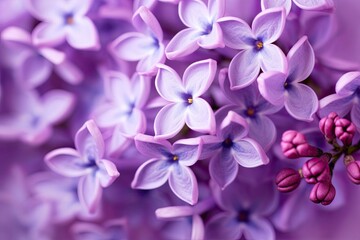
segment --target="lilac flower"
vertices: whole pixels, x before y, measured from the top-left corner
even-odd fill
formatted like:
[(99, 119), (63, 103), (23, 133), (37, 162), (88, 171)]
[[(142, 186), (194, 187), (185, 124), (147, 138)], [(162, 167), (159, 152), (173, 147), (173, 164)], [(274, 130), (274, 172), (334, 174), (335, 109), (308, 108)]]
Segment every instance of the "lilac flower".
[(187, 139), (180, 140), (171, 145), (168, 141), (157, 139), (151, 136), (150, 136), (140, 134), (135, 137), (135, 143), (138, 151), (147, 156), (151, 157), (151, 159), (142, 164), (137, 170), (131, 186), (134, 188), (143, 189), (152, 189), (160, 187), (167, 181), (169, 181), (170, 188), (177, 197), (186, 202), (193, 205), (198, 202), (198, 190), (197, 181), (193, 172), (189, 167), (196, 163), (202, 150), (203, 141), (199, 138)]
[(226, 97), (232, 104), (231, 105), (227, 105), (218, 110), (217, 115), (223, 114), (224, 118), (230, 110), (234, 111), (246, 119), (249, 126), (249, 137), (255, 139), (266, 151), (270, 148), (274, 142), (276, 137), (276, 128), (273, 122), (267, 115), (271, 115), (280, 110), (280, 107), (271, 104), (260, 95), (256, 82), (243, 89), (235, 90), (231, 90), (230, 83), (228, 78), (227, 69), (222, 69), (219, 73), (219, 78), (220, 86)]
[(102, 136), (94, 121), (89, 120), (80, 128), (75, 137), (75, 145), (76, 149), (70, 148), (62, 148), (51, 151), (45, 157), (46, 164), (54, 171), (64, 176), (71, 177), (80, 177), (78, 185), (78, 195), (81, 203), (91, 212), (95, 211), (102, 195), (102, 189), (111, 185), (112, 183), (119, 175), (115, 165), (111, 161), (103, 159), (104, 151), (104, 144)]
[(91, 49), (96, 50), (100, 48), (99, 43), (97, 30), (91, 20), (85, 15), (91, 6), (93, 1), (89, 0), (80, 1), (76, 0), (57, 0), (50, 2), (47, 0), (27, 0), (30, 12), (37, 18), (42, 21), (39, 25), (37, 25), (33, 32), (33, 42), (37, 45), (58, 45), (66, 40), (73, 48), (80, 49)]
[(304, 10), (326, 10), (334, 7), (334, 4), (332, 0), (310, 0), (312, 1), (306, 0), (261, 0), (261, 6), (262, 10), (275, 7), (285, 7), (287, 13), (288, 15), (291, 9), (292, 3), (292, 2), (298, 7)]
[(325, 117), (332, 112), (336, 112), (341, 118), (350, 112), (351, 120), (359, 130), (360, 128), (360, 111), (359, 98), (360, 76), (360, 72), (356, 71), (354, 72), (349, 72), (343, 75), (338, 81), (336, 85), (336, 93), (328, 96), (320, 100), (320, 108), (319, 113), (321, 117)]
[(220, 18), (224, 15), (225, 7), (225, 1), (221, 0), (208, 0), (208, 6), (206, 6), (204, 2), (200, 0), (186, 0), (179, 3), (179, 15), (181, 20), (188, 28), (185, 29), (177, 33), (168, 44), (165, 50), (167, 58), (173, 59), (185, 56), (190, 54), (197, 50), (200, 47), (207, 49), (214, 49), (225, 46), (223, 42), (221, 29), (217, 21)]
[(318, 110), (318, 100), (314, 91), (308, 86), (299, 82), (304, 80), (311, 74), (315, 62), (314, 53), (310, 44), (305, 36), (304, 36), (294, 45), (287, 55), (288, 65), (288, 69), (283, 72), (279, 72), (271, 71), (263, 73), (258, 77), (259, 90), (263, 97), (273, 104), (280, 106), (285, 106), (286, 109), (291, 116), (299, 120), (309, 121), (313, 120), (313, 114)]
[(284, 28), (286, 19), (284, 8), (274, 8), (265, 10), (256, 16), (252, 24), (252, 28), (244, 21), (238, 18), (232, 17), (224, 17), (218, 20), (219, 23), (223, 32), (224, 41), (225, 45), (231, 48), (241, 50), (232, 60), (229, 67), (229, 76), (232, 89), (239, 89), (250, 85), (256, 78), (261, 70), (266, 71), (284, 71), (286, 68), (286, 59), (281, 49), (272, 43), (279, 38)]
[(217, 214), (208, 221), (205, 227), (205, 239), (223, 239), (232, 240), (239, 239), (243, 236), (247, 239), (262, 239), (275, 240), (275, 232), (270, 222), (265, 218), (268, 216), (275, 210), (278, 202), (278, 196), (276, 191), (272, 182), (259, 182), (255, 185), (240, 181), (236, 181), (230, 185), (223, 191), (214, 184), (211, 185), (215, 199), (220, 208), (224, 211)]
[(155, 119), (154, 126), (155, 134), (157, 138), (170, 138), (176, 135), (186, 123), (188, 127), (195, 131), (213, 133), (215, 126), (215, 120), (213, 112), (208, 103), (203, 99), (199, 97), (205, 93), (213, 81), (217, 69), (216, 61), (209, 59), (207, 60), (199, 61), (192, 64), (185, 70), (182, 81), (176, 72), (170, 67), (163, 65), (159, 65), (159, 69), (155, 81), (156, 88), (161, 97), (170, 102), (159, 111)]
[(6, 89), (11, 95), (7, 101), (12, 108), (10, 113), (0, 115), (0, 137), (7, 139), (19, 139), (31, 145), (39, 145), (48, 140), (52, 133), (52, 129), (53, 125), (60, 123), (70, 114), (74, 106), (75, 98), (73, 94), (62, 90), (53, 90), (49, 91), (42, 96), (38, 96), (37, 92), (31, 90), (15, 89)]
[(87, 223), (79, 222), (74, 224), (71, 229), (72, 234), (75, 240), (123, 240), (128, 239), (126, 229), (126, 219), (113, 219), (107, 221), (101, 226), (91, 223)]
[(204, 145), (202, 153), (202, 158), (211, 157), (209, 169), (210, 175), (219, 186), (224, 189), (231, 183), (234, 181), (238, 173), (238, 164), (244, 167), (250, 168), (269, 163), (269, 160), (264, 151), (257, 142), (250, 138), (247, 138), (248, 132), (248, 125), (244, 119), (234, 112), (230, 111), (218, 126), (216, 136), (203, 136)]
[(150, 92), (150, 81), (144, 77), (137, 74), (134, 74), (131, 80), (125, 75), (119, 72), (107, 72), (105, 79), (105, 88), (106, 102), (100, 105), (98, 110), (95, 113), (95, 121), (100, 128), (108, 129), (112, 129), (111, 131), (110, 154), (121, 152), (128, 144), (128, 138), (133, 138), (138, 133), (143, 133), (146, 129), (146, 118), (142, 110), (142, 109), (146, 102)]
[(135, 13), (132, 20), (134, 26), (138, 32), (128, 32), (118, 37), (110, 46), (110, 51), (118, 58), (130, 61), (139, 61), (136, 69), (139, 74), (153, 74), (156, 70), (156, 64), (165, 62), (163, 39), (163, 32), (159, 23), (156, 18), (151, 12), (150, 10), (145, 7), (140, 7)]

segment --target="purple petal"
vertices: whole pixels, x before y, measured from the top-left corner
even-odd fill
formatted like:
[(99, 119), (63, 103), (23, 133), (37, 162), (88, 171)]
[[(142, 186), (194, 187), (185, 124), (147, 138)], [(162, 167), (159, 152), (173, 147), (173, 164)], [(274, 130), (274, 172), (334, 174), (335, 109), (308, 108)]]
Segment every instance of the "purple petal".
[(217, 61), (210, 59), (199, 61), (190, 65), (185, 71), (183, 77), (186, 93), (190, 94), (194, 98), (198, 97), (207, 91), (214, 79), (216, 73), (217, 65)]
[(195, 240), (204, 239), (205, 232), (204, 225), (202, 218), (198, 215), (194, 215), (192, 219), (192, 229), (191, 240)]
[(232, 152), (235, 159), (240, 165), (244, 167), (251, 168), (266, 164), (270, 161), (269, 160), (264, 151), (259, 144), (255, 141), (249, 138), (245, 138), (243, 139), (233, 143)]
[(107, 187), (111, 185), (115, 180), (120, 175), (114, 163), (110, 161), (102, 159), (103, 160), (98, 160), (96, 163), (99, 168), (96, 172), (96, 176), (98, 179), (102, 187)]
[(222, 31), (219, 24), (218, 23), (214, 23), (212, 26), (212, 28), (211, 32), (205, 35), (202, 35), (198, 40), (198, 45), (203, 48), (208, 49), (212, 49), (225, 47), (225, 46), (223, 42), (223, 36)]
[(120, 72), (110, 71), (105, 74), (104, 86), (105, 84), (105, 91), (106, 97), (114, 101), (118, 106), (116, 107), (121, 107), (121, 106), (130, 104), (130, 101), (132, 101), (132, 93), (131, 84), (128, 77), (124, 74)]
[(122, 35), (116, 39), (111, 43), (110, 48), (111, 52), (117, 57), (129, 61), (137, 61), (144, 58), (154, 51), (155, 48), (154, 43), (154, 39), (145, 35), (141, 33), (133, 32), (129, 32)]
[(203, 141), (203, 146), (200, 157), (198, 158), (203, 159), (209, 158), (214, 156), (214, 155), (218, 150), (222, 148), (222, 142), (223, 140), (216, 136), (215, 136), (206, 135), (201, 137)]
[(137, 150), (144, 155), (147, 156), (154, 158), (162, 158), (165, 156), (169, 155), (171, 152), (172, 147), (171, 145), (167, 140), (163, 140), (155, 138), (154, 137), (142, 134), (138, 134), (134, 139)]
[(40, 85), (46, 81), (50, 76), (52, 72), (53, 66), (49, 61), (40, 55), (34, 55), (30, 56), (23, 62), (22, 69), (22, 74), (21, 78), (24, 83), (28, 88), (32, 89), (39, 86)]
[(91, 20), (85, 17), (77, 20), (68, 28), (68, 32), (66, 38), (69, 44), (73, 47), (77, 49), (92, 49), (96, 50), (100, 48), (100, 44), (97, 30), (95, 26)]
[(155, 211), (157, 218), (164, 219), (168, 219), (188, 216), (192, 216), (194, 213), (194, 211), (192, 207), (188, 206), (169, 206), (171, 207), (166, 207), (160, 208)]
[(296, 84), (291, 84), (290, 88), (287, 89), (287, 96), (285, 100), (285, 107), (289, 114), (295, 118), (300, 120), (307, 121), (312, 121), (314, 113), (318, 110), (319, 104), (317, 96), (311, 88), (306, 85), (300, 83)]
[(59, 24), (53, 24), (45, 22), (43, 22), (36, 26), (32, 33), (33, 43), (36, 45), (56, 45), (61, 43), (65, 40), (66, 34), (66, 28)]
[(292, 0), (261, 0), (261, 6), (262, 10), (263, 10), (271, 8), (280, 7), (284, 7), (286, 10), (286, 14), (289, 14), (290, 10), (291, 10)]
[(100, 128), (109, 128), (114, 127), (118, 124), (124, 122), (125, 122), (126, 116), (125, 112), (120, 109), (118, 109), (116, 105), (112, 104), (107, 104), (100, 108), (96, 112), (94, 116), (95, 121)]
[(271, 240), (275, 240), (275, 231), (273, 227), (268, 220), (261, 218), (255, 218), (255, 217), (251, 219), (251, 224), (247, 224), (245, 228), (244, 229), (244, 235), (246, 239), (254, 239)]
[(221, 123), (217, 135), (222, 137), (224, 139), (229, 138), (234, 141), (244, 138), (248, 133), (249, 132), (249, 128), (248, 124), (245, 119), (233, 111), (229, 111), (227, 115)]
[(280, 48), (275, 45), (271, 44), (269, 44), (264, 46), (264, 47), (259, 53), (261, 65), (261, 69), (264, 71), (273, 71), (286, 72), (287, 70), (287, 60), (284, 54)]
[(334, 94), (327, 96), (320, 100), (319, 103), (319, 113), (320, 117), (324, 117), (328, 115), (328, 114), (332, 112), (336, 112), (338, 115), (342, 117), (349, 113), (352, 107), (353, 103), (352, 101), (353, 97), (352, 95), (346, 97), (338, 96), (337, 94)]
[(354, 103), (351, 111), (351, 120), (358, 129), (360, 129), (360, 107), (359, 103)]
[(276, 128), (273, 122), (268, 117), (261, 115), (260, 115), (255, 118), (251, 119), (249, 123), (249, 137), (253, 139), (259, 143), (263, 148), (264, 150), (268, 150), (272, 145), (275, 141), (276, 137)]
[(205, 227), (205, 239), (213, 240), (222, 239), (233, 240), (240, 239), (242, 235), (242, 228), (240, 222), (236, 221), (236, 217), (235, 213), (223, 212), (221, 212), (210, 219), (207, 223)]
[(232, 90), (244, 88), (254, 82), (259, 73), (260, 69), (260, 64), (259, 60), (258, 55), (251, 50), (243, 50), (238, 53), (232, 60), (229, 67), (229, 73), (230, 85)]
[(71, 227), (71, 231), (73, 236), (75, 240), (90, 240), (101, 239), (103, 236), (104, 238), (104, 230), (96, 224), (88, 223), (77, 222)]
[(141, 109), (147, 102), (148, 98), (150, 94), (150, 88), (151, 88), (149, 78), (135, 73), (132, 77), (131, 79), (132, 91), (135, 98), (135, 100), (134, 104), (137, 108)]
[(72, 111), (75, 103), (75, 97), (72, 93), (61, 90), (50, 90), (52, 91), (48, 91), (45, 95), (43, 95), (41, 100), (44, 109), (43, 112), (43, 116), (45, 120), (49, 123), (54, 124), (58, 123), (68, 116)]
[(165, 55), (164, 50), (164, 46), (161, 44), (159, 44), (159, 47), (154, 49), (149, 55), (139, 61), (139, 62), (136, 69), (139, 74), (148, 75), (153, 75), (157, 70), (156, 65), (160, 63), (164, 63), (166, 58)]
[(182, 95), (187, 92), (185, 92), (185, 89), (179, 76), (176, 71), (166, 65), (160, 64), (157, 66), (159, 67), (157, 75), (155, 81), (155, 85), (156, 89), (160, 95), (162, 97), (167, 100), (171, 102), (182, 102), (184, 101)]
[(86, 163), (75, 149), (69, 148), (61, 148), (52, 151), (47, 154), (44, 158), (47, 165), (54, 171), (59, 174), (69, 177), (77, 177), (85, 175), (89, 173), (90, 169), (86, 167)]
[(263, 73), (261, 73), (257, 80), (258, 84), (258, 87), (261, 94), (266, 100), (275, 105), (282, 106), (284, 105), (285, 98), (284, 93), (285, 95), (285, 89), (284, 85), (286, 81), (287, 77), (284, 73), (280, 72), (275, 72), (270, 71)]
[(209, 0), (208, 3), (208, 9), (210, 16), (212, 20), (215, 20), (221, 17), (225, 14), (225, 1), (219, 0)]
[(172, 60), (181, 57), (186, 56), (196, 51), (199, 47), (197, 40), (203, 35), (203, 32), (200, 30), (189, 28), (186, 29), (182, 30), (175, 35), (170, 41), (167, 46), (165, 50), (165, 53), (168, 59)]
[(32, 41), (31, 36), (28, 32), (22, 29), (23, 28), (15, 27), (11, 26), (4, 29), (1, 33), (1, 39), (5, 41), (12, 41), (18, 43), (24, 44), (26, 46), (30, 46), (32, 45)]
[(141, 110), (135, 109), (132, 110), (132, 111), (127, 117), (124, 123), (120, 124), (119, 131), (121, 131), (125, 136), (130, 137), (134, 137), (137, 133), (141, 133), (145, 132), (146, 128), (146, 118), (144, 114)]
[(230, 151), (227, 149), (223, 149), (213, 156), (210, 162), (209, 168), (209, 172), (211, 177), (221, 188), (221, 189), (225, 189), (229, 184), (233, 182), (237, 175), (238, 171), (238, 165)]
[(39, 49), (39, 53), (45, 58), (49, 61), (54, 64), (62, 64), (65, 60), (66, 56), (65, 53), (52, 48), (43, 47)]
[(149, 9), (143, 6), (141, 6), (134, 14), (132, 21), (133, 21), (133, 25), (137, 28), (138, 31), (143, 33), (149, 36), (154, 36), (160, 41), (158, 42), (162, 42), (163, 38), (163, 32), (159, 23), (156, 18)]
[(192, 205), (196, 204), (198, 200), (198, 188), (197, 181), (194, 174), (191, 169), (185, 166), (181, 166), (180, 164), (176, 164), (173, 168), (169, 177), (169, 185), (174, 194), (179, 198), (184, 201)]
[(198, 0), (194, 0), (190, 1), (181, 1), (179, 4), (179, 16), (181, 20), (187, 27), (201, 30), (205, 30), (208, 24), (209, 26), (210, 24), (210, 18), (208, 10), (206, 5), (202, 1)]
[(75, 85), (80, 83), (84, 78), (82, 71), (75, 65), (72, 62), (68, 61), (65, 59), (61, 64), (55, 65), (55, 69), (54, 69), (59, 76), (69, 83)]
[(157, 188), (161, 186), (168, 180), (170, 173), (170, 168), (172, 165), (172, 163), (166, 160), (163, 160), (151, 159), (141, 165), (137, 170), (135, 174), (135, 176), (131, 184), (132, 188), (145, 189), (153, 189)]
[(174, 104), (169, 104), (162, 108), (158, 113), (155, 118), (154, 123), (154, 128), (155, 134), (157, 138), (170, 138), (176, 135), (183, 127), (185, 123), (185, 118), (188, 116), (187, 111), (185, 103), (172, 103)]
[(78, 186), (78, 193), (79, 199), (81, 204), (87, 208), (90, 213), (91, 213), (95, 212), (101, 199), (102, 193), (102, 189), (99, 181), (95, 174), (90, 173), (80, 178)]
[(253, 40), (254, 42), (255, 37), (253, 34), (251, 29), (247, 23), (241, 19), (233, 17), (223, 17), (225, 18), (221, 18), (218, 22), (222, 30), (223, 34), (224, 42), (226, 46), (235, 49), (248, 49), (252, 48)]
[(88, 0), (78, 1), (74, 0), (72, 1), (68, 1), (67, 4), (68, 5), (67, 7), (73, 11), (75, 16), (82, 16), (86, 14), (92, 5), (93, 4), (93, 0)]
[(359, 71), (355, 71), (353, 72), (349, 72), (341, 76), (337, 83), (336, 84), (336, 93), (340, 96), (344, 97), (348, 96), (352, 94), (359, 88), (360, 84), (360, 73)]
[(27, 3), (28, 1), (27, 7), (29, 7), (29, 11), (37, 18), (41, 20), (58, 22), (62, 20), (61, 17), (62, 12), (61, 11), (61, 2), (59, 1), (54, 2), (50, 2), (46, 0), (28, 0)]
[(93, 120), (88, 120), (88, 121), (83, 124), (83, 125), (78, 131), (75, 136), (75, 145), (77, 150), (78, 150), (82, 157), (101, 159), (104, 154), (104, 143), (103, 138), (100, 131)]
[(272, 8), (265, 10), (258, 14), (255, 18), (252, 24), (252, 28), (257, 40), (258, 39), (265, 43), (271, 43), (277, 40), (281, 35), (285, 25), (286, 19), (286, 13), (284, 8)]
[(293, 0), (296, 5), (300, 8), (306, 10), (321, 10), (328, 9), (334, 7), (334, 5), (332, 1), (330, 0), (310, 0), (312, 1), (304, 0)]
[(195, 98), (197, 99), (193, 99), (193, 102), (187, 106), (186, 115), (186, 119), (185, 121), (188, 127), (193, 130), (196, 131), (207, 133), (214, 133), (216, 128), (215, 123), (215, 119), (214, 114), (211, 108), (207, 102), (204, 99), (200, 98)]
[(298, 40), (298, 41), (290, 50), (287, 56), (288, 62), (288, 81), (293, 82), (299, 82), (304, 80), (309, 77), (314, 67), (315, 63), (315, 57), (314, 52), (306, 36), (305, 36)]
[(196, 162), (199, 158), (202, 151), (203, 146), (203, 142), (201, 138), (187, 138), (189, 139), (184, 139), (176, 141), (173, 146), (174, 150), (173, 153), (179, 157), (179, 163), (186, 166), (191, 166), (196, 163)]
[(122, 132), (117, 129), (120, 128), (121, 124), (118, 124), (114, 129), (113, 133), (111, 137), (110, 144), (107, 145), (109, 154), (113, 157), (116, 157), (126, 149), (126, 147), (128, 147), (131, 142), (131, 139), (127, 138)]

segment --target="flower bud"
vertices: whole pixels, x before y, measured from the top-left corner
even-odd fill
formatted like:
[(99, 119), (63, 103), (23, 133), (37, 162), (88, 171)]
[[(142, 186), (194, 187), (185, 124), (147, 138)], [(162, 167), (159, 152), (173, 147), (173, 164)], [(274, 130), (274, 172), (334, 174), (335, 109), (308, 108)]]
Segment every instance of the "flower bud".
[(356, 184), (360, 184), (360, 161), (352, 161), (354, 162), (350, 162), (347, 166), (347, 172), (348, 176), (352, 182)]
[(331, 174), (328, 162), (331, 157), (329, 154), (325, 154), (318, 158), (313, 158), (309, 160), (303, 165), (302, 169), (302, 173), (304, 178), (307, 183), (314, 184), (321, 181), (330, 181), (331, 179)]
[(320, 130), (324, 135), (328, 141), (335, 139), (335, 120), (339, 118), (339, 117), (335, 112), (331, 112), (328, 116), (321, 119), (319, 123), (319, 128)]
[(335, 197), (336, 193), (336, 191), (334, 187), (331, 182), (320, 182), (316, 183), (311, 191), (309, 199), (315, 203), (320, 203), (323, 205), (328, 205), (332, 202)]
[(322, 151), (316, 147), (312, 146), (307, 143), (304, 135), (298, 132), (293, 130), (289, 130), (289, 131), (284, 132), (282, 136), (281, 146), (283, 154), (287, 157), (291, 159), (293, 159), (301, 157), (316, 157), (321, 155)]
[(344, 118), (340, 118), (335, 121), (335, 134), (338, 139), (342, 141), (343, 144), (348, 146), (352, 144), (352, 142), (356, 129), (355, 125), (351, 122), (348, 120)]
[(276, 179), (276, 184), (279, 191), (284, 192), (289, 192), (294, 190), (299, 186), (301, 179), (301, 177), (298, 171), (295, 170), (290, 168), (286, 168), (284, 169), (283, 169), (277, 174)]

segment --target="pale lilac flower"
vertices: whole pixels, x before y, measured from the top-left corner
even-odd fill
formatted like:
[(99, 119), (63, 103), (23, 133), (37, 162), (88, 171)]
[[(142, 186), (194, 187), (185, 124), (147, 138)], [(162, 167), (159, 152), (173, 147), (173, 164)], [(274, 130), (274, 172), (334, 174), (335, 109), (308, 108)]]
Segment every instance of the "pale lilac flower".
[(72, 84), (79, 84), (82, 80), (82, 75), (77, 73), (78, 71), (73, 64), (66, 59), (65, 53), (53, 48), (34, 44), (30, 34), (26, 31), (20, 28), (14, 27), (8, 27), (1, 32), (1, 39), (10, 42), (16, 43), (17, 54), (21, 55), (20, 66), (15, 66), (16, 68), (20, 68), (17, 72), (19, 80), (29, 88), (34, 88), (39, 86), (45, 82), (50, 76), (53, 70), (53, 69), (68, 82)]
[(264, 151), (258, 143), (252, 139), (247, 137), (249, 130), (248, 125), (244, 118), (243, 118), (231, 110), (222, 121), (219, 121), (219, 125), (217, 129), (216, 136), (202, 136), (204, 143), (202, 154), (202, 158), (212, 157), (211, 158), (209, 169), (210, 175), (219, 186), (224, 189), (231, 183), (234, 181), (238, 173), (238, 165), (248, 168), (256, 167), (268, 163), (269, 160)]
[(329, 95), (320, 100), (320, 106), (319, 113), (321, 117), (327, 116), (330, 112), (336, 112), (341, 118), (350, 112), (351, 120), (359, 130), (360, 128), (360, 107), (359, 102), (360, 76), (360, 72), (356, 71), (354, 72), (349, 72), (343, 75), (338, 81), (335, 88), (336, 94)]
[(217, 111), (216, 115), (224, 114), (224, 118), (229, 111), (234, 111), (246, 119), (249, 126), (249, 137), (255, 139), (266, 151), (270, 148), (274, 142), (276, 137), (276, 128), (272, 120), (267, 116), (275, 113), (280, 110), (281, 107), (272, 105), (261, 96), (256, 82), (245, 88), (236, 90), (231, 90), (230, 83), (228, 76), (228, 69), (222, 69), (219, 73), (219, 78), (220, 86), (226, 97), (232, 104), (224, 106)]
[(95, 27), (92, 21), (86, 16), (85, 16), (92, 4), (93, 0), (85, 0), (81, 1), (75, 0), (55, 0), (50, 2), (47, 0), (27, 0), (29, 11), (37, 18), (42, 21), (39, 25), (37, 25), (33, 32), (33, 42), (37, 45), (58, 45), (66, 40), (73, 48), (80, 49), (91, 49), (96, 50), (100, 48), (97, 29)]
[(284, 71), (286, 68), (286, 58), (280, 48), (273, 44), (280, 36), (284, 28), (286, 20), (285, 9), (283, 8), (273, 8), (264, 11), (258, 14), (253, 21), (251, 29), (246, 22), (238, 18), (232, 17), (224, 17), (218, 20), (219, 23), (223, 32), (224, 41), (225, 45), (231, 48), (241, 50), (232, 60), (229, 67), (229, 76), (232, 89), (239, 89), (250, 85), (256, 78), (261, 70), (264, 71)]
[(167, 58), (173, 59), (185, 56), (190, 54), (197, 50), (200, 47), (207, 49), (214, 49), (225, 46), (223, 42), (221, 29), (217, 21), (220, 18), (224, 15), (225, 7), (225, 1), (221, 0), (208, 0), (208, 6), (206, 6), (204, 2), (200, 0), (184, 0), (179, 3), (179, 15), (181, 20), (188, 28), (185, 29), (177, 33), (168, 44), (165, 50)]
[(45, 157), (46, 164), (55, 172), (64, 176), (71, 177), (80, 177), (78, 185), (78, 194), (80, 201), (90, 212), (94, 212), (98, 206), (102, 193), (102, 189), (111, 185), (119, 175), (119, 174), (113, 162), (103, 159), (104, 155), (104, 142), (101, 134), (94, 121), (89, 120), (80, 128), (75, 137), (75, 145), (76, 149), (70, 148), (62, 148), (51, 151)]
[(280, 106), (285, 106), (286, 109), (291, 116), (299, 120), (308, 121), (312, 121), (314, 113), (317, 111), (319, 103), (315, 92), (308, 86), (299, 82), (305, 80), (311, 73), (314, 67), (315, 61), (314, 53), (312, 48), (306, 37), (304, 36), (294, 45), (287, 55), (288, 67), (284, 72), (271, 71), (263, 73), (258, 77), (259, 90), (263, 97), (273, 104)]
[(172, 145), (166, 140), (157, 139), (151, 136), (140, 134), (135, 137), (135, 143), (138, 150), (140, 152), (144, 155), (151, 157), (151, 159), (142, 164), (137, 170), (131, 186), (134, 188), (143, 189), (154, 189), (161, 186), (168, 181), (171, 189), (176, 196), (182, 200), (192, 205), (196, 204), (198, 200), (198, 188), (197, 181), (193, 172), (189, 167), (196, 163), (202, 150), (203, 141), (199, 138), (185, 139), (177, 141)]
[(62, 90), (51, 90), (40, 96), (34, 90), (26, 90), (19, 88), (11, 90), (7, 88), (7, 93), (11, 93), (13, 95), (7, 101), (12, 108), (10, 113), (6, 113), (0, 114), (0, 138), (11, 139), (19, 139), (31, 145), (39, 145), (43, 143), (51, 137), (53, 125), (60, 123), (70, 115), (75, 103), (75, 98), (73, 94)]
[(195, 131), (202, 132), (213, 133), (215, 128), (215, 120), (213, 111), (207, 102), (199, 96), (205, 93), (212, 83), (215, 75), (217, 66), (215, 61), (211, 59), (196, 62), (191, 65), (185, 70), (182, 81), (178, 74), (171, 68), (165, 65), (159, 65), (159, 69), (155, 81), (156, 88), (161, 97), (170, 102), (159, 111), (154, 122), (154, 127), (156, 138), (170, 138), (176, 135), (186, 123), (189, 128)]
[(126, 219), (121, 218), (117, 219), (107, 220), (103, 225), (99, 225), (92, 223), (77, 222), (71, 227), (71, 231), (73, 236), (75, 240), (124, 240), (128, 239), (126, 228), (127, 224)]
[(146, 129), (146, 118), (142, 110), (148, 98), (150, 91), (150, 79), (148, 79), (135, 73), (130, 81), (127, 76), (120, 72), (116, 72), (110, 71), (105, 74), (105, 90), (106, 102), (100, 105), (98, 110), (95, 112), (94, 117), (97, 124), (100, 128), (111, 130), (111, 138), (109, 146), (110, 154), (121, 152), (128, 144), (128, 139), (133, 137), (138, 133), (144, 133)]
[(293, 3), (298, 7), (304, 10), (326, 10), (330, 9), (334, 7), (334, 4), (332, 0), (281, 0), (261, 0), (261, 6), (262, 10), (275, 7), (285, 7), (287, 15), (290, 11)]
[(139, 61), (136, 69), (139, 74), (152, 74), (156, 72), (156, 64), (165, 62), (163, 38), (163, 32), (159, 23), (154, 15), (152, 14), (150, 10), (142, 6), (134, 14), (132, 21), (134, 26), (138, 32), (128, 32), (120, 36), (110, 44), (110, 50), (115, 57), (129, 61)]

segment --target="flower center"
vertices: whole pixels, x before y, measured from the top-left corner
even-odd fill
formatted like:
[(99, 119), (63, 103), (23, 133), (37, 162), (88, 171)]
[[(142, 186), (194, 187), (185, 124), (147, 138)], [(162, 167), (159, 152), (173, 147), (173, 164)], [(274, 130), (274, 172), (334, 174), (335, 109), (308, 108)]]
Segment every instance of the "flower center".
[(175, 154), (172, 158), (173, 161), (178, 161), (179, 159), (180, 158), (176, 155)]
[(263, 47), (263, 42), (259, 40), (258, 39), (255, 43), (255, 45), (257, 49), (257, 50), (261, 50)]
[(70, 14), (66, 14), (64, 17), (65, 19), (65, 23), (68, 25), (70, 25), (74, 23), (75, 22), (74, 19), (73, 14), (69, 13)]
[(251, 107), (248, 107), (246, 111), (246, 114), (251, 117), (252, 115), (253, 117), (255, 113), (255, 109)]
[(191, 104), (193, 103), (193, 98), (188, 98), (187, 101), (190, 105)]
[(248, 222), (249, 220), (249, 212), (246, 210), (242, 210), (238, 213), (237, 220), (240, 222)]
[(228, 148), (232, 147), (233, 143), (231, 138), (230, 137), (226, 138), (223, 142), (222, 145), (224, 148)]

